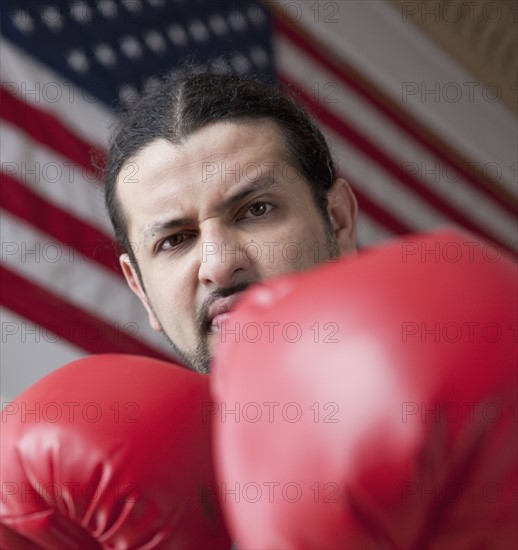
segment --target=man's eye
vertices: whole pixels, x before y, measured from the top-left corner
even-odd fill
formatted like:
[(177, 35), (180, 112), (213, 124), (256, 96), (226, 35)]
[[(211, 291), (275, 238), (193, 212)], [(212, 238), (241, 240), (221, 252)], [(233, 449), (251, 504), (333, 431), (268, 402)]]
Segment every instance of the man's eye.
[(161, 251), (170, 250), (175, 248), (182, 244), (188, 236), (187, 234), (183, 233), (178, 233), (167, 238), (160, 242), (157, 247), (157, 251)]
[(254, 217), (258, 217), (262, 216), (271, 210), (273, 207), (272, 205), (266, 202), (259, 201), (254, 203), (248, 207), (247, 211)]

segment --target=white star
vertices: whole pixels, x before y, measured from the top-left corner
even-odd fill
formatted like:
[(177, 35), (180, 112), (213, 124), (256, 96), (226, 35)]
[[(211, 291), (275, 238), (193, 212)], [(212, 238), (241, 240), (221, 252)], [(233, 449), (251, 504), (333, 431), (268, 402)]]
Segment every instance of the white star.
[(193, 20), (189, 26), (189, 31), (195, 40), (199, 42), (204, 42), (209, 38), (209, 34), (207, 29), (205, 25), (199, 20)]
[(233, 67), (238, 73), (243, 74), (250, 70), (250, 62), (243, 54), (237, 53), (232, 58), (231, 62)]
[(244, 16), (241, 12), (237, 11), (232, 11), (227, 15), (227, 19), (231, 27), (236, 31), (242, 31), (247, 28), (247, 24), (246, 20)]
[(149, 48), (154, 52), (158, 53), (159, 52), (163, 52), (166, 48), (165, 41), (163, 37), (159, 32), (155, 31), (150, 31), (145, 34), (144, 39)]
[(42, 15), (42, 21), (52, 30), (58, 30), (62, 28), (63, 24), (61, 15), (57, 9), (52, 6), (48, 6), (43, 10)]
[(76, 21), (80, 23), (86, 23), (92, 20), (92, 15), (90, 7), (83, 1), (77, 1), (71, 6), (70, 13), (71, 17)]
[(83, 51), (75, 49), (76, 50), (72, 50), (66, 55), (67, 61), (70, 67), (77, 72), (81, 72), (82, 73), (86, 72), (89, 68), (89, 64), (88, 60)]
[(177, 24), (173, 24), (168, 27), (167, 32), (168, 36), (174, 45), (179, 46), (185, 45), (188, 41), (187, 36), (185, 30), (181, 26)]
[(132, 103), (137, 100), (139, 96), (138, 92), (135, 87), (128, 84), (123, 84), (119, 89), (119, 99), (125, 103), (128, 104)]
[(116, 61), (116, 57), (114, 51), (109, 45), (105, 44), (99, 44), (94, 48), (94, 52), (96, 57), (100, 63), (106, 66), (111, 66), (115, 65)]
[(252, 22), (255, 26), (260, 26), (264, 24), (266, 20), (265, 12), (256, 5), (250, 5), (247, 10), (247, 14), (248, 20)]
[(253, 46), (250, 51), (250, 56), (253, 62), (259, 67), (267, 65), (268, 61), (268, 56), (266, 52), (263, 48), (258, 46)]
[(140, 0), (122, 0), (122, 2), (127, 11), (133, 13), (138, 13), (141, 11), (142, 7)]
[(227, 61), (224, 57), (221, 56), (211, 61), (211, 68), (213, 72), (220, 74), (226, 74), (231, 72), (231, 69)]
[(221, 36), (228, 32), (228, 26), (226, 22), (220, 14), (216, 14), (211, 16), (209, 20), (209, 24), (213, 31), (216, 35)]
[(132, 59), (139, 58), (142, 54), (142, 49), (141, 44), (137, 41), (135, 37), (131, 36), (127, 36), (122, 39), (121, 44), (121, 49), (124, 54), (128, 57)]
[(160, 81), (157, 77), (151, 76), (145, 80), (144, 85), (144, 90), (145, 92), (149, 92), (154, 88), (160, 83)]
[(34, 31), (34, 24), (32, 19), (26, 11), (22, 10), (17, 10), (12, 19), (13, 23), (18, 30), (25, 34)]
[(118, 9), (115, 3), (111, 0), (99, 0), (97, 7), (101, 15), (105, 18), (113, 19), (117, 14)]

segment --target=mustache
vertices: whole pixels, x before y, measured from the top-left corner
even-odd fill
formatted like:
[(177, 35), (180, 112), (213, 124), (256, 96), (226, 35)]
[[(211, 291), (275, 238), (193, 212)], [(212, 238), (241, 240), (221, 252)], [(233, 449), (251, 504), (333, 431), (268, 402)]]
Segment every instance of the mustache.
[(244, 291), (253, 283), (250, 282), (243, 282), (231, 287), (220, 288), (212, 292), (202, 303), (197, 313), (196, 322), (198, 328), (199, 334), (204, 335), (208, 334), (210, 332), (212, 324), (208, 316), (208, 311), (211, 305), (218, 299), (225, 298)]

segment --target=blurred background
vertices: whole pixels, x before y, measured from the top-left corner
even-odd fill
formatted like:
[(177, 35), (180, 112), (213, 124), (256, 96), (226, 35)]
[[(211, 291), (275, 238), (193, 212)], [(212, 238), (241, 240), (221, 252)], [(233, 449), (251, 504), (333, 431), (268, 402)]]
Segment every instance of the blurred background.
[(350, 181), (360, 206), (359, 244), (364, 249), (395, 236), (450, 224), (462, 227), (485, 239), (488, 259), (517, 249), (518, 118), (518, 4), (512, 0), (434, 1), (373, 0), (303, 1), (106, 0), (52, 1), (19, 0), (1, 2), (2, 33), (0, 54), (1, 88), (1, 324), (1, 400), (7, 402), (45, 374), (71, 360), (91, 353), (133, 353), (165, 358), (173, 356), (165, 340), (149, 328), (143, 309), (127, 288), (118, 266), (117, 251), (104, 207), (101, 180), (90, 159), (103, 157), (118, 106), (132, 102), (160, 76), (175, 70), (186, 58), (195, 63), (194, 70), (254, 74), (289, 85), (300, 97), (329, 140), (341, 175)]

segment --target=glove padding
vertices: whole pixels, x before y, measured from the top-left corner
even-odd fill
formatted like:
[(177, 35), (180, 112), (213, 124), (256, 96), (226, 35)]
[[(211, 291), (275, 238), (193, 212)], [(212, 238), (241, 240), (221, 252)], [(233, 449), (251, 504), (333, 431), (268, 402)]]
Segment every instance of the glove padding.
[(5, 407), (2, 414), (0, 463), (2, 494), (0, 513), (2, 548), (83, 549), (87, 548), (156, 549), (229, 548), (231, 543), (217, 503), (204, 488), (214, 483), (210, 425), (203, 417), (203, 409), (210, 401), (207, 377), (175, 365), (148, 358), (125, 355), (97, 355), (76, 361), (46, 376)]
[(518, 539), (517, 363), (517, 266), (472, 236), (446, 231), (402, 239), (352, 258), (252, 288), (222, 330), (211, 381), (215, 404), (212, 413), (215, 429), (215, 461), (220, 484), (213, 489), (223, 503), (230, 531), (240, 548), (356, 549), (387, 548), (514, 548)]

